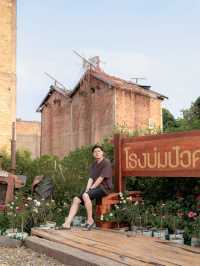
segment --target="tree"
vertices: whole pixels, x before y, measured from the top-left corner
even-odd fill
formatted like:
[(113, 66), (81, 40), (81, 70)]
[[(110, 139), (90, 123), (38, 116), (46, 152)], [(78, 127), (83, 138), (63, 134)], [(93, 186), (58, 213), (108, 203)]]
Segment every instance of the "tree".
[(184, 109), (182, 110), (183, 116), (184, 119), (191, 123), (191, 121), (193, 121), (197, 119), (198, 121), (200, 118), (200, 97), (198, 97), (194, 103), (192, 103), (189, 109)]
[(164, 108), (162, 109), (163, 123), (163, 130), (166, 131), (172, 128), (177, 127), (176, 120), (169, 110), (168, 110)]

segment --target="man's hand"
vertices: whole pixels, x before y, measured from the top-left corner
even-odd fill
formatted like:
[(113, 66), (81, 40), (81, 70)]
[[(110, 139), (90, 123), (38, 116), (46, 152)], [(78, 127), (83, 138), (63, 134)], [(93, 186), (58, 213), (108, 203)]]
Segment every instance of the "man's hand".
[(100, 178), (99, 176), (90, 188), (91, 189), (97, 188), (102, 182), (104, 178), (100, 176)]

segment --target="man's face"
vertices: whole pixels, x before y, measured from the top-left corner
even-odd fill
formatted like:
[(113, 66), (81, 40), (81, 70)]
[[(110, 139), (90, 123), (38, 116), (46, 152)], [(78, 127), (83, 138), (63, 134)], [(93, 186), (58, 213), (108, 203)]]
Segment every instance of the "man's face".
[(103, 157), (103, 151), (99, 148), (95, 148), (93, 152), (93, 155), (95, 159), (102, 159)]

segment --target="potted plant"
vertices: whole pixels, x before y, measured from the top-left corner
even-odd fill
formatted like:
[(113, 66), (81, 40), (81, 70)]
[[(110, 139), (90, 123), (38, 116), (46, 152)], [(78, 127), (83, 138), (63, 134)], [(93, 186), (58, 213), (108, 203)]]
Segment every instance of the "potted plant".
[(162, 203), (158, 203), (156, 207), (151, 207), (152, 214), (151, 217), (152, 224), (154, 229), (153, 232), (153, 236), (162, 239), (166, 239), (166, 237), (168, 234), (168, 230), (166, 227), (166, 208), (165, 204), (161, 202)]
[(198, 247), (200, 247), (200, 215), (199, 215), (195, 217), (193, 222), (192, 225), (192, 231), (191, 246)]
[(98, 226), (102, 229), (110, 229), (115, 227), (116, 223), (113, 213), (114, 212), (110, 212), (108, 213), (103, 215), (103, 214), (101, 215), (99, 220), (96, 222), (97, 226)]
[(173, 234), (169, 234), (169, 240), (172, 242), (179, 244), (184, 244), (184, 240), (183, 235), (182, 233), (178, 233), (177, 228), (178, 227), (180, 228), (180, 226), (177, 226), (180, 224), (180, 217), (177, 215), (171, 215), (169, 218), (170, 221), (169, 224), (171, 227), (173, 231)]

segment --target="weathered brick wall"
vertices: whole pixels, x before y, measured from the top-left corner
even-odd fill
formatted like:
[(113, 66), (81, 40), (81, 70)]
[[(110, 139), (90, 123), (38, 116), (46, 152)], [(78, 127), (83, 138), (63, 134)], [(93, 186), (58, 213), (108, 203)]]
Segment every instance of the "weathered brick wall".
[(104, 138), (109, 136), (113, 133), (114, 125), (126, 125), (130, 130), (134, 130), (149, 127), (149, 119), (155, 122), (156, 127), (161, 125), (161, 100), (151, 98), (147, 95), (137, 94), (133, 91), (129, 90), (124, 90), (117, 88), (112, 88), (105, 83), (101, 81), (91, 77), (89, 81), (86, 77), (81, 83), (80, 87), (72, 97), (65, 97), (58, 92), (54, 92), (47, 101), (42, 111), (42, 130), (41, 153), (44, 154), (53, 154), (62, 158), (70, 152), (85, 145), (98, 143)]
[(116, 92), (116, 124), (120, 126), (124, 126), (131, 130), (145, 129), (149, 128), (149, 124), (150, 120), (152, 125), (153, 123), (155, 127), (158, 128), (162, 126), (162, 119), (161, 100), (144, 95), (139, 94), (134, 92), (135, 91), (130, 91), (118, 89)]
[(48, 154), (53, 154), (63, 158), (65, 154), (69, 152), (70, 148), (70, 129), (69, 131), (70, 123), (70, 100), (55, 91), (46, 103), (46, 105), (43, 109), (42, 114), (41, 143), (41, 155)]
[(115, 91), (116, 95), (115, 100), (115, 114), (116, 112), (115, 119), (115, 125), (118, 127), (124, 126), (132, 130), (135, 128), (136, 121), (136, 114), (135, 105), (136, 99), (135, 94), (131, 91), (124, 90), (120, 89), (116, 89)]
[(89, 144), (94, 144), (99, 142), (105, 137), (109, 136), (112, 132), (114, 125), (114, 121), (113, 112), (114, 108), (113, 101), (113, 90), (108, 88), (106, 84), (91, 77), (90, 83), (84, 82), (81, 86), (78, 92), (73, 96), (72, 101), (72, 145), (71, 149), (73, 150), (76, 148)]
[(16, 117), (16, 0), (0, 0), (0, 108), (0, 149), (10, 150), (10, 143), (12, 128), (11, 130), (12, 121), (15, 121)]
[(19, 150), (27, 150), (31, 152), (33, 158), (39, 157), (40, 155), (40, 149), (41, 129), (41, 124), (40, 122), (32, 121), (27, 121), (17, 120), (16, 125), (16, 149)]
[(94, 80), (90, 80), (90, 87), (87, 82), (82, 82), (80, 89), (74, 95), (72, 98), (67, 98), (56, 92), (50, 97), (42, 111), (42, 131), (41, 150), (41, 154), (53, 154), (62, 158), (72, 150), (85, 145), (100, 142), (104, 136), (105, 137), (111, 134), (114, 125), (113, 116), (113, 90), (108, 88), (104, 83), (93, 79)]

